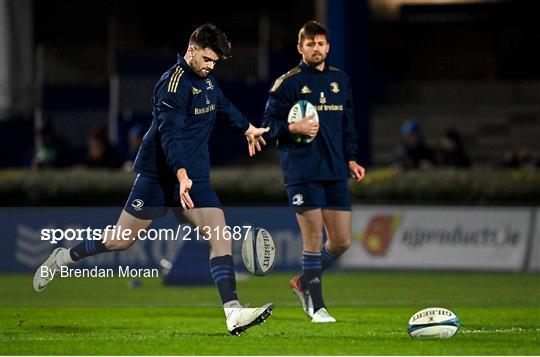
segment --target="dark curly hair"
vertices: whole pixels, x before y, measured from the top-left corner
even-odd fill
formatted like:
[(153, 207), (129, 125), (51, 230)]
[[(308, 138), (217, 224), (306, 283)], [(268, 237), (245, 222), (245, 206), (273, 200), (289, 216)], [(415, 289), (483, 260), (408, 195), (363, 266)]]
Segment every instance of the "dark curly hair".
[(191, 34), (190, 39), (190, 44), (192, 43), (202, 48), (209, 48), (213, 50), (221, 59), (228, 59), (231, 55), (231, 45), (227, 38), (225, 34), (214, 25), (209, 23), (207, 23), (200, 26)]

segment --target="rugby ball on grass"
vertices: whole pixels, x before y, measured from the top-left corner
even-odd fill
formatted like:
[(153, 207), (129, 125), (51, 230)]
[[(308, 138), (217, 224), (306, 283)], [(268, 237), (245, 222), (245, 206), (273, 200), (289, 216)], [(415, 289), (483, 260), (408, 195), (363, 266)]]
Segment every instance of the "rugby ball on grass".
[(431, 307), (419, 311), (412, 315), (407, 326), (407, 330), (410, 336), (414, 338), (440, 338), (444, 339), (453, 337), (457, 332), (460, 326), (460, 320), (453, 312), (447, 309), (439, 307)]
[[(300, 100), (291, 107), (288, 116), (288, 123), (293, 123), (297, 122), (301, 120), (305, 117), (313, 114), (313, 118), (309, 122), (319, 123), (319, 119), (317, 111), (315, 106), (306, 100)], [(307, 144), (314, 140), (315, 136), (307, 136), (299, 134), (293, 134), (293, 138), (296, 143), (302, 143)]]
[(272, 269), (275, 263), (276, 255), (275, 245), (272, 237), (269, 232), (262, 228), (255, 227), (249, 230), (242, 244), (242, 256), (245, 267), (251, 273), (258, 276), (264, 276)]

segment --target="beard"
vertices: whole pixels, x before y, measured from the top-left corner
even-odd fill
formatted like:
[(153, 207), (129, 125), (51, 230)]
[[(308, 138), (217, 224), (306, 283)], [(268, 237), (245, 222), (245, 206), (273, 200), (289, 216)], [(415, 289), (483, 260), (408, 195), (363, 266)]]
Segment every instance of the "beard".
[(327, 56), (324, 54), (318, 53), (320, 54), (310, 56), (309, 58), (305, 57), (305, 62), (309, 65), (315, 67), (325, 62)]

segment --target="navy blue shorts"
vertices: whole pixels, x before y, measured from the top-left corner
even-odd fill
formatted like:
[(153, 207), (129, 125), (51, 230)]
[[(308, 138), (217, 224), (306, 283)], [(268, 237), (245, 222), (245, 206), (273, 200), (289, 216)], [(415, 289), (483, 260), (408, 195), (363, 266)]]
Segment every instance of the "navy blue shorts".
[[(138, 218), (148, 220), (165, 216), (170, 208), (182, 210), (179, 197), (179, 182), (163, 182), (157, 179), (138, 174), (133, 185), (130, 195), (124, 207), (125, 211)], [(216, 207), (221, 208), (220, 201), (208, 180), (206, 181), (194, 182), (189, 193), (196, 208), (207, 207)]]
[(318, 181), (289, 185), (287, 188), (289, 204), (292, 207), (298, 212), (319, 208), (348, 211), (351, 211), (351, 206), (347, 180), (340, 181)]

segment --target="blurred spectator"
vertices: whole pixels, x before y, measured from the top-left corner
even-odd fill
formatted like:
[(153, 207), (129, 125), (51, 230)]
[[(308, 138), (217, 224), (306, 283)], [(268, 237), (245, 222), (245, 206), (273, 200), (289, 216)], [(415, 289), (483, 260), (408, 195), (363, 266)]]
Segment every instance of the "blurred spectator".
[(69, 164), (68, 154), (69, 152), (69, 148), (67, 144), (55, 131), (51, 118), (46, 118), (43, 123), (42, 127), (38, 130), (37, 139), (37, 146), (35, 155), (33, 161), (33, 167), (38, 168), (53, 168), (64, 167)]
[(436, 154), (437, 161), (437, 165), (445, 167), (460, 168), (467, 168), (471, 165), (469, 157), (466, 153), (462, 139), (459, 133), (452, 129), (448, 129), (441, 137), (439, 141), (439, 148)]
[(402, 170), (413, 169), (424, 169), (433, 166), (435, 159), (432, 150), (428, 148), (424, 142), (419, 125), (414, 120), (408, 120), (401, 126), (401, 144), (394, 154), (392, 161), (392, 165), (397, 168)]
[(519, 144), (514, 150), (506, 152), (503, 159), (503, 166), (510, 168), (532, 168), (539, 167), (540, 161), (537, 161), (526, 146)]
[(128, 132), (128, 138), (127, 136), (128, 146), (128, 150), (126, 160), (123, 165), (123, 168), (127, 170), (131, 170), (132, 166), (137, 154), (143, 138), (145, 131), (143, 125), (137, 123), (132, 126)]
[(109, 143), (106, 129), (100, 128), (92, 133), (88, 141), (88, 148), (86, 165), (90, 167), (98, 167), (109, 168), (120, 167), (121, 161), (111, 144)]
[(134, 161), (137, 154), (143, 138), (145, 131), (141, 124), (136, 124), (131, 127), (128, 133), (128, 150), (129, 160)]

